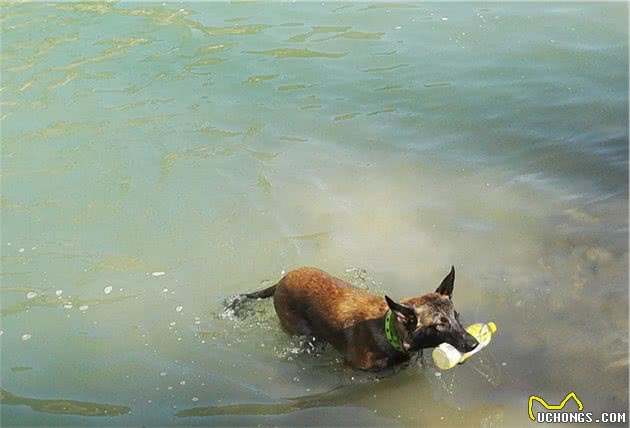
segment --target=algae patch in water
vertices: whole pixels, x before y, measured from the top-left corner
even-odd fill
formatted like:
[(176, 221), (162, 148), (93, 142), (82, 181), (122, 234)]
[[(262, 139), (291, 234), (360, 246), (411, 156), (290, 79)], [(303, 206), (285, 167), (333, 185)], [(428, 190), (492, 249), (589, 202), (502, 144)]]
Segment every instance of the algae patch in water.
[(365, 32), (349, 31), (333, 36), (333, 38), (341, 38), (357, 40), (377, 40), (382, 38), (385, 33), (381, 32)]
[(128, 47), (133, 45), (126, 46), (121, 45), (107, 49), (99, 54), (87, 57), (67, 64), (58, 68), (58, 69), (63, 70), (71, 70), (89, 64), (106, 61), (119, 56), (125, 56), (128, 52)]
[(231, 43), (220, 43), (218, 44), (211, 44), (201, 48), (197, 49), (197, 56), (202, 55), (213, 54), (225, 51), (231, 48), (234, 45)]
[(313, 33), (311, 32), (307, 33), (305, 33), (294, 36), (288, 39), (287, 41), (292, 42), (302, 42), (306, 41), (309, 37), (311, 37)]
[(351, 119), (355, 117), (361, 113), (349, 113), (344, 115), (336, 116), (334, 119), (334, 121), (342, 121)]
[(312, 29), (313, 34), (330, 33), (339, 33), (347, 31), (352, 27), (346, 26), (316, 26), (312, 27)]
[[(160, 170), (163, 175), (167, 175), (172, 169), (175, 162), (185, 160), (194, 161), (205, 160), (223, 156), (230, 156), (238, 149), (243, 146), (240, 144), (235, 144), (228, 146), (217, 146), (209, 144), (205, 144), (194, 147), (190, 149), (177, 152), (168, 153), (163, 156), (160, 165)], [(234, 136), (232, 135), (223, 135), (220, 131), (218, 136)], [(215, 130), (217, 128), (211, 128)], [(240, 133), (235, 135), (241, 135)]]
[(293, 90), (309, 88), (313, 86), (314, 85), (298, 84), (293, 84), (291, 85), (283, 85), (278, 87), (279, 92), (280, 91), (289, 91)]
[(406, 67), (409, 65), (407, 64), (399, 64), (394, 66), (386, 67), (381, 67), (369, 68), (362, 71), (366, 72), (376, 72), (389, 71), (400, 68)]
[(101, 270), (107, 270), (119, 272), (129, 272), (134, 271), (149, 270), (147, 265), (145, 262), (134, 256), (117, 256), (110, 255), (106, 256), (102, 256), (94, 268)]
[(338, 26), (316, 26), (312, 27), (311, 31), (306, 33), (300, 34), (292, 37), (287, 40), (290, 42), (304, 42), (309, 38), (316, 34), (333, 33), (341, 33), (347, 31), (352, 27), (346, 26), (342, 27)]
[(232, 18), (224, 19), (225, 22), (235, 23), (245, 21), (251, 18), (249, 17), (236, 17)]
[(173, 119), (177, 115), (155, 115), (157, 116), (152, 116), (138, 117), (127, 120), (126, 125), (130, 127), (140, 127), (149, 125), (157, 123), (163, 123)]
[(371, 116), (384, 113), (396, 112), (397, 110), (394, 108), (388, 108), (380, 110), (379, 110), (372, 112), (366, 114), (366, 116)]
[(428, 88), (445, 87), (450, 87), (451, 85), (451, 83), (445, 82), (436, 82), (438, 83), (434, 83), (424, 84), (424, 87)]
[(397, 9), (406, 8), (417, 8), (417, 5), (412, 3), (382, 3), (378, 4), (372, 4), (367, 7), (363, 9), (360, 9), (360, 11), (371, 9), (381, 9), (383, 8), (388, 9), (399, 8)]
[(126, 406), (105, 404), (72, 400), (54, 399), (47, 400), (22, 397), (14, 395), (3, 389), (0, 389), (0, 403), (4, 405), (24, 405), (29, 407), (35, 411), (47, 413), (86, 416), (117, 416), (127, 414), (131, 412), (131, 408)]
[(263, 192), (265, 194), (269, 194), (271, 190), (272, 186), (268, 179), (263, 175), (261, 175), (258, 180), (257, 185)]
[(397, 84), (389, 84), (391, 85), (386, 85), (382, 87), (374, 89), (374, 91), (383, 91), (387, 90), (400, 89), (401, 87), (401, 85)]
[(308, 49), (281, 48), (262, 51), (245, 51), (245, 53), (250, 54), (265, 55), (272, 56), (276, 58), (339, 58), (348, 54), (346, 53), (331, 53), (316, 51)]
[(332, 10), (332, 12), (337, 12), (341, 10), (348, 9), (346, 8), (351, 8), (355, 6), (354, 4), (348, 4), (350, 5), (345, 5)]
[(279, 24), (275, 25), (278, 27), (293, 27), (304, 26), (304, 23), (300, 22), (287, 22)]
[(175, 98), (167, 98), (163, 99), (152, 99), (134, 102), (110, 107), (106, 107), (107, 109), (115, 111), (125, 111), (129, 110), (143, 107), (147, 105), (153, 105), (163, 103), (169, 103), (175, 100)]
[[(6, 198), (4, 197), (0, 197), (0, 209), (20, 209), (25, 208), (25, 206), (21, 204), (12, 202)], [(0, 277), (2, 277), (2, 273), (0, 273)]]
[(221, 58), (210, 57), (208, 58), (203, 58), (189, 65), (189, 67), (199, 67), (203, 66), (219, 64), (225, 61), (225, 60)]
[(307, 142), (309, 140), (303, 138), (287, 136), (283, 136), (279, 138), (280, 140), (281, 141), (295, 143)]
[(75, 80), (80, 77), (80, 73), (72, 71), (74, 72), (69, 72), (61, 79), (49, 84), (48, 89), (52, 90), (60, 88), (64, 86), (74, 80)]
[(280, 75), (276, 74), (272, 74), (274, 75), (257, 75), (251, 76), (246, 79), (241, 83), (250, 84), (254, 84), (272, 80)]
[(209, 137), (234, 137), (244, 134), (239, 131), (231, 131), (211, 126), (204, 126), (196, 130), (197, 131), (202, 133)]
[(248, 150), (249, 153), (256, 159), (263, 161), (269, 161), (273, 159), (278, 156), (279, 153), (259, 152), (261, 151)]
[(257, 34), (266, 29), (269, 28), (269, 25), (262, 24), (242, 25), (227, 27), (206, 27), (199, 24), (193, 23), (192, 27), (208, 35), (213, 36), (222, 36), (226, 35), (230, 36), (241, 35), (253, 35)]
[(299, 235), (287, 236), (286, 239), (293, 240), (315, 240), (321, 238), (327, 238), (331, 236), (332, 232), (328, 231), (321, 231), (323, 232), (319, 232), (311, 234)]
[(95, 3), (89, 2), (91, 3), (65, 3), (55, 4), (54, 7), (59, 10), (73, 12), (88, 13), (92, 13), (100, 15), (112, 12), (114, 7), (114, 2), (109, 2)]
[(378, 52), (371, 54), (374, 56), (387, 56), (392, 55), (397, 53), (397, 50), (393, 50), (391, 51), (382, 52)]
[(109, 122), (105, 121), (97, 122), (69, 122), (59, 121), (44, 127), (13, 136), (4, 137), (4, 145), (23, 141), (29, 143), (41, 141), (48, 141), (52, 139), (65, 137), (82, 132), (91, 132), (100, 133), (109, 127)]

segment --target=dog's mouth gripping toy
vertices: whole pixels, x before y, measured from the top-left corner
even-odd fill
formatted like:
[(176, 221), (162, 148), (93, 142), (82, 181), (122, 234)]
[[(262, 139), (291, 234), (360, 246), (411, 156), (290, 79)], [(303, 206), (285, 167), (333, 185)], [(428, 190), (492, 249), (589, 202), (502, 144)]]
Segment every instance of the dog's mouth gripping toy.
[(466, 327), (466, 331), (477, 339), (479, 343), (472, 351), (466, 353), (462, 353), (453, 346), (447, 343), (443, 343), (434, 349), (432, 355), (435, 365), (442, 370), (450, 369), (456, 365), (462, 363), (467, 359), (480, 351), (490, 343), (493, 335), (497, 330), (497, 326), (493, 321), (486, 324), (480, 323), (473, 324)]

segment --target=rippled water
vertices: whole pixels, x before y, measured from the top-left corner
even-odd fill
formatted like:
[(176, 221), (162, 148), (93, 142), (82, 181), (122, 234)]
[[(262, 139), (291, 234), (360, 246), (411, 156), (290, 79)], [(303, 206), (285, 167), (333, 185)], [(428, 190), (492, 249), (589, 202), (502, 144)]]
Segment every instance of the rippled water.
[[(273, 425), (508, 426), (528, 424), (527, 399), (533, 393), (555, 403), (574, 390), (590, 411), (628, 409), (628, 5), (618, 4), (242, 3), (2, 3), (1, 85), (2, 174), (1, 409), (2, 425)], [(220, 316), (225, 297), (275, 282), (283, 271), (302, 265), (314, 265), (377, 292), (402, 297), (432, 292), (453, 263), (458, 270), (454, 301), (466, 322), (495, 320), (500, 330), (489, 349), (458, 368), (439, 374), (427, 357), (400, 370), (377, 375), (345, 371), (331, 349), (304, 352), (301, 342), (282, 333), (269, 301), (256, 303), (244, 320)]]

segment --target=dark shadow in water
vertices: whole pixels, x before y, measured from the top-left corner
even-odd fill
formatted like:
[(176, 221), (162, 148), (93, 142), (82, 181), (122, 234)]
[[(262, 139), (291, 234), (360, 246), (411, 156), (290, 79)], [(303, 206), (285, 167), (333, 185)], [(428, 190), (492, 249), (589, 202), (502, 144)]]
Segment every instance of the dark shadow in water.
[(5, 390), (0, 388), (0, 404), (7, 405), (25, 405), (31, 407), (34, 411), (46, 413), (85, 416), (117, 416), (127, 414), (131, 412), (131, 408), (126, 406), (113, 405), (79, 401), (69, 400), (47, 400), (22, 397), (14, 395)]
[(342, 399), (342, 389), (345, 396), (348, 388), (340, 387), (329, 391), (312, 395), (297, 397), (289, 400), (285, 403), (271, 404), (239, 404), (222, 406), (204, 407), (197, 407), (178, 411), (175, 415), (179, 417), (211, 416), (222, 415), (275, 415), (286, 414), (306, 409), (317, 407), (326, 407), (339, 404)]
[[(414, 423), (436, 426), (447, 426), (454, 424), (479, 425), (483, 422), (495, 422), (502, 426), (504, 415), (504, 406), (478, 406), (465, 409), (453, 409), (446, 401), (434, 400), (426, 401), (426, 397), (430, 397), (430, 385), (426, 383), (418, 383), (416, 377), (408, 376), (403, 373), (399, 372), (384, 378), (379, 378), (377, 382), (373, 379), (357, 384), (346, 386), (341, 386), (326, 392), (288, 399), (284, 403), (266, 404), (240, 404), (206, 407), (197, 407), (178, 411), (175, 416), (180, 418), (191, 417), (226, 416), (278, 416), (315, 408), (328, 408), (352, 405), (371, 407), (367, 403), (376, 392), (379, 396), (386, 396), (395, 401), (402, 398), (395, 391), (405, 391), (414, 390), (414, 396), (424, 398), (423, 406), (442, 410), (438, 412), (425, 412), (419, 409), (418, 416)], [(394, 419), (400, 414), (396, 406), (389, 407), (385, 406), (378, 411), (379, 416)], [(440, 419), (440, 414), (450, 414), (449, 420)]]

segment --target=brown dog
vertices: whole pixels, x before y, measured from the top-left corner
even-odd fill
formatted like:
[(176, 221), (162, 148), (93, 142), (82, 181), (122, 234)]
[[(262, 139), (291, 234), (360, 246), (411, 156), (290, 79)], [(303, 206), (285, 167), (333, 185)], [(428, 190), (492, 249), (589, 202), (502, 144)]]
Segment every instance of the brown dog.
[(267, 298), (273, 296), (275, 309), (283, 328), (292, 334), (311, 336), (329, 342), (344, 355), (346, 362), (354, 368), (365, 369), (382, 369), (409, 359), (410, 353), (447, 342), (462, 352), (472, 351), (478, 343), (476, 339), (465, 331), (459, 320), (451, 299), (454, 285), (455, 272), (453, 267), (435, 292), (419, 297), (403, 299), (399, 304), (388, 297), (380, 297), (357, 288), (316, 268), (303, 267), (289, 272), (275, 285), (257, 292), (241, 295), (247, 298)]

